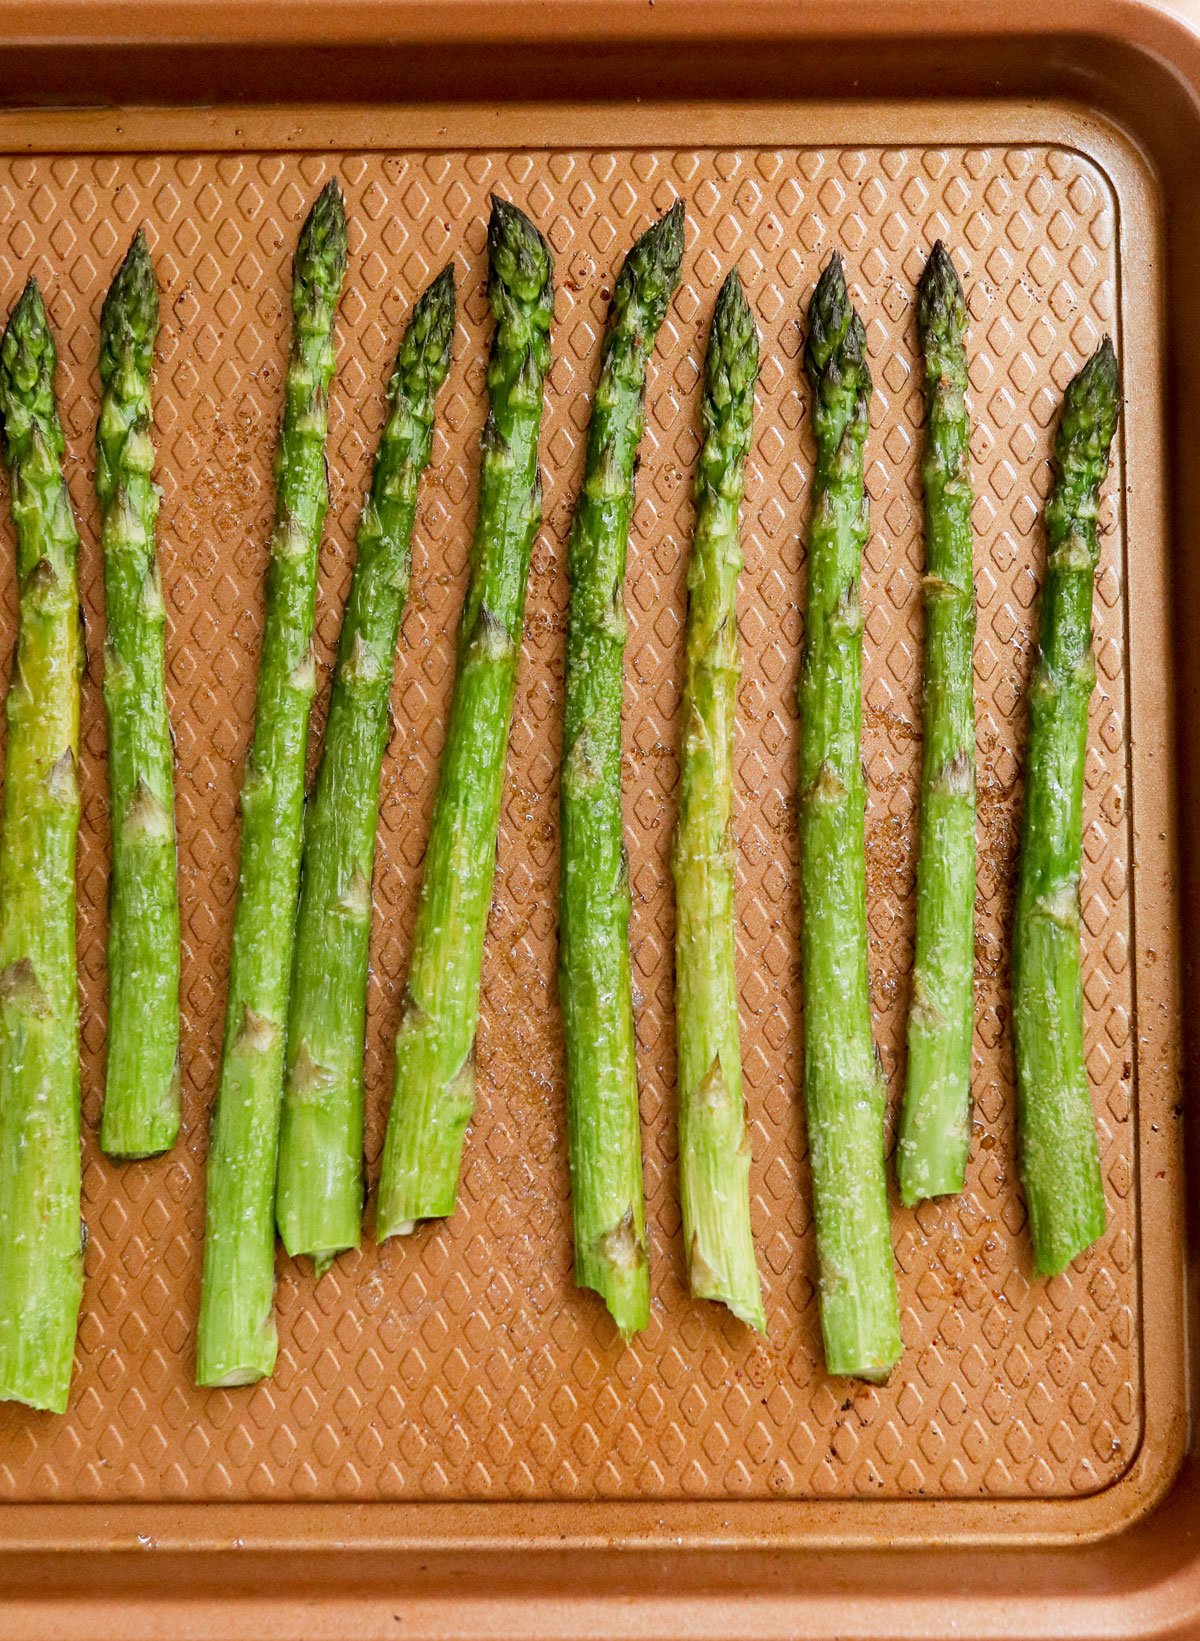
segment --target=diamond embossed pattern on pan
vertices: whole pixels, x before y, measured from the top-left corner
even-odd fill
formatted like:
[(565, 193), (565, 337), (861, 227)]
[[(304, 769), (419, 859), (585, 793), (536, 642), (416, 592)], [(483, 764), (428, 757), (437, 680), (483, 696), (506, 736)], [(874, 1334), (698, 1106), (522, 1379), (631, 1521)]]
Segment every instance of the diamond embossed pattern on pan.
[[(1061, 1495), (1104, 1487), (1130, 1462), (1141, 1427), (1124, 690), (1125, 615), (1119, 471), (1108, 489), (1096, 613), (1099, 672), (1087, 774), (1084, 894), (1087, 1039), (1112, 1223), (1104, 1242), (1062, 1279), (1033, 1285), (1016, 1171), (1005, 958), (1050, 432), (1060, 389), (1115, 318), (1115, 202), (1101, 172), (1066, 150), (895, 149), (0, 159), (0, 295), (8, 306), (31, 271), (43, 281), (57, 334), (89, 628), (79, 885), (85, 1081), (87, 1280), (71, 1409), (61, 1420), (0, 1407), (0, 1497), (25, 1500), (128, 1498)], [(303, 209), (331, 173), (347, 191), (353, 252), (340, 324), (318, 626), (323, 660), (332, 655), (386, 373), (412, 294), (452, 256), (460, 269), (460, 330), (421, 506), (382, 804), (367, 1069), (369, 1165), (376, 1166), (389, 1087), (390, 1053), (451, 682), (452, 643), (473, 519), (487, 343), (483, 220), (493, 187), (530, 209), (556, 245), (560, 278), (545, 429), (546, 520), (535, 551), (484, 978), (478, 1116), (468, 1139), (458, 1213), (404, 1241), (343, 1258), (322, 1283), (280, 1258), (278, 1371), (273, 1382), (233, 1394), (192, 1388), (207, 1114), (214, 1087), (237, 853), (236, 791), (253, 702), (291, 248)], [(974, 1145), (965, 1197), (893, 1215), (907, 1353), (886, 1388), (830, 1383), (821, 1372), (803, 1119), (794, 822), (797, 675), (811, 444), (798, 323), (821, 263), (838, 246), (866, 321), (876, 389), (868, 454), (873, 527), (864, 567), (873, 1002), (895, 1115), (911, 944), (913, 807), (919, 750), (920, 388), (911, 292), (935, 234), (952, 246), (970, 288), (979, 610), (980, 854)], [(559, 1022), (554, 998), (557, 780), (568, 528), (608, 291), (623, 248), (678, 194), (690, 207), (685, 278), (656, 353), (630, 564), (625, 777), (654, 1308), (649, 1332), (624, 1351), (596, 1301), (571, 1286)], [(701, 360), (713, 296), (736, 260), (763, 328), (763, 371), (747, 495), (738, 779), (740, 966), (754, 1217), (770, 1330), (765, 1341), (685, 1297), (675, 1165), (669, 840), (676, 805), (680, 646)], [(171, 1158), (116, 1169), (96, 1154), (105, 1012), (106, 791), (99, 671), (103, 625), (91, 477), (97, 317), (106, 284), (137, 222), (146, 222), (164, 292), (156, 396), (185, 930), (184, 1139)], [(11, 649), (16, 599), (4, 576), (0, 651)]]

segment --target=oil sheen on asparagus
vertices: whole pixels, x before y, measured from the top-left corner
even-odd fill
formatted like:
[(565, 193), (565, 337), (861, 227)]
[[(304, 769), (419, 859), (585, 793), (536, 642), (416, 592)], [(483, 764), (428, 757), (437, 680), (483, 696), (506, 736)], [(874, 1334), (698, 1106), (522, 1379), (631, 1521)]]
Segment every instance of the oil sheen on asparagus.
[(862, 761), (862, 654), (861, 557), (869, 529), (863, 463), (871, 387), (864, 328), (847, 292), (841, 262), (836, 253), (820, 277), (810, 305), (805, 364), (812, 389), (817, 455), (807, 573), (806, 641), (798, 695), (801, 722), (800, 827), (805, 1084), (819, 1267), (820, 1311), (827, 1372), (881, 1381), (900, 1357), (901, 1343), (884, 1163), (885, 1087), (873, 1039), (868, 977), (864, 836), (866, 792)]
[(107, 638), (104, 661), (112, 849), (108, 950), (109, 1020), (101, 1146), (112, 1157), (146, 1157), (172, 1147), (180, 1125), (179, 1028), (180, 935), (173, 786), (173, 753), (164, 680), (165, 608), (154, 540), (160, 499), (153, 477), (151, 374), (158, 323), (158, 289), (146, 239), (139, 229), (108, 293), (101, 314), (100, 377), (103, 391), (97, 434), (96, 486), (101, 506)]
[(1039, 651), (1030, 685), (1024, 817), (1013, 947), (1013, 1011), (1016, 1046), (1019, 1154), (1037, 1273), (1058, 1274), (1104, 1232), (1106, 1215), (1098, 1145), (1085, 1060), (1080, 946), (1081, 920), (1082, 809), (1089, 708), (1095, 673), (1092, 645), (1093, 582), (1099, 559), (1097, 512), (1120, 403), (1118, 370), (1111, 342), (1107, 338), (1067, 388), (1055, 444), (1056, 475), (1046, 511), (1048, 554), (1041, 606)]
[(742, 563), (738, 524), (751, 438), (759, 337), (736, 270), (729, 275), (718, 297), (708, 345), (702, 408), (703, 439), (696, 484), (696, 522), (689, 568), (680, 811), (673, 852), (676, 899), (676, 989), (678, 1113), (681, 1203), (690, 1288), (694, 1297), (722, 1301), (743, 1321), (763, 1331), (765, 1320), (752, 1239), (749, 1184), (750, 1151), (743, 1097), (735, 955), (733, 796), (733, 753), (740, 660), (736, 615), (737, 582)]
[(637, 452), (643, 434), (647, 363), (680, 275), (685, 218), (681, 202), (639, 239), (627, 255), (613, 293), (588, 435), (584, 476), (568, 547), (569, 596), (561, 796), (561, 866), (559, 920), (559, 984), (566, 1048), (568, 1134), (577, 1283), (600, 1293), (625, 1339), (648, 1325), (649, 1290), (629, 943), (630, 889), (622, 832), (621, 719), (626, 622), (624, 581)]
[(908, 1033), (907, 1075), (897, 1152), (898, 1181), (904, 1205), (963, 1189), (969, 1147), (973, 1012), (975, 861), (975, 742), (973, 688), (974, 598), (969, 457), (970, 422), (967, 409), (966, 304), (956, 269), (940, 240), (927, 261), (918, 292), (918, 326), (925, 363), (926, 447), (923, 468), (926, 533), (923, 753), (917, 872), (917, 922)]
[(289, 1255), (311, 1254), (319, 1273), (338, 1252), (359, 1245), (363, 1202), (363, 1067), (372, 886), (381, 768), (387, 741), (393, 659), (411, 580), (411, 544), (420, 480), (431, 459), (435, 399), (448, 371), (456, 308), (452, 265), (427, 288), (412, 310), (387, 391), (388, 413), (377, 452), (372, 485), (357, 532), (357, 558), (344, 614), (320, 766), (307, 808), (289, 1020), (276, 1201), (277, 1226)]
[(276, 524), (270, 548), (254, 730), (242, 786), (242, 836), (220, 1081), (208, 1155), (206, 1227), (197, 1352), (197, 1383), (209, 1386), (247, 1384), (272, 1372), (278, 1347), (274, 1315), (274, 1200), (284, 1051), (301, 846), (307, 729), (316, 676), (312, 646), (318, 550), (329, 495), (325, 455), (329, 391), (334, 369), (333, 322), (346, 267), (346, 225), (341, 191), (331, 182), (317, 199), (301, 231), (294, 262), (292, 297), (293, 328), (282, 425), (275, 458)]
[(509, 730), (516, 685), (531, 549), (542, 515), (538, 451), (553, 304), (553, 260), (550, 246), (526, 216), (511, 204), (494, 197), (489, 225), (489, 299), (496, 326), (488, 372), (489, 412), (482, 439), (479, 506), (467, 592), (458, 627), (456, 672), (396, 1048), (395, 1078), (376, 1208), (377, 1239), (410, 1232), (417, 1221), (453, 1212), (465, 1130), (475, 1106), (474, 1052), (485, 933), (491, 896)]
[(0, 1397), (59, 1412), (66, 1409), (82, 1285), (79, 1037), (75, 953), (75, 857), (80, 805), (77, 771), (81, 674), (84, 658), (76, 575), (79, 539), (62, 470), (64, 439), (54, 397), (55, 349), (38, 287), (30, 280), (13, 311), (0, 345), (0, 411), (16, 535), (18, 630), (16, 655), (6, 703), (8, 733), (0, 846)]

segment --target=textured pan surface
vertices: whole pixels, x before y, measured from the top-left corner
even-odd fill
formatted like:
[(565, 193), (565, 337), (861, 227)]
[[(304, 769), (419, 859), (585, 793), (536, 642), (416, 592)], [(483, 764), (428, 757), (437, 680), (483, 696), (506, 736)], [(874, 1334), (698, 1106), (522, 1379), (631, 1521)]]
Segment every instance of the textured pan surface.
[[(1111, 1221), (1107, 1237), (1063, 1278), (1033, 1285), (1016, 1171), (1007, 961), (1022, 748), (1051, 435), (1061, 387), (1108, 330), (1130, 375), (1155, 369), (1152, 331), (1124, 332), (1122, 224), (1149, 222), (1145, 182), (1130, 149), (1098, 123), (1065, 108), (1015, 116), (980, 104), (929, 124), (914, 113), (689, 116), (684, 146), (662, 147), (663, 119), (630, 147), (607, 147), (622, 121), (573, 115), (487, 130), (488, 148), (471, 148), (467, 118), (396, 120), (390, 141), (355, 121), (224, 116), (92, 120), (86, 137), (46, 121), (44, 151), (0, 158), (0, 296), (6, 309), (31, 271), (41, 279), (58, 339), (88, 631), (79, 926), (85, 1079), (87, 1279), (70, 1413), (60, 1420), (0, 1407), (0, 1504), (238, 1501), (732, 1501), (990, 1500), (1010, 1507), (971, 1530), (1047, 1534), (1117, 1525), (1166, 1484), (1181, 1450), (1178, 1364), (1145, 1357), (1144, 1200), (1178, 1193), (1178, 1145), (1148, 1179), (1135, 1098), (1170, 1111), (1173, 1064), (1139, 1055), (1128, 668), (1130, 623), (1159, 629), (1128, 597), (1126, 475), (1155, 451), (1135, 416), (1120, 434), (1104, 499), (1083, 881), (1088, 1050)], [(274, 1381), (237, 1393), (192, 1388), (207, 1116), (215, 1081), (237, 852), (236, 787), (252, 714), (292, 242), (306, 205), (330, 174), (347, 192), (352, 258), (340, 317), (318, 626), (323, 660), (332, 656), (387, 370), (412, 296), (451, 257), (460, 271), (461, 320), (415, 538), (414, 588), (397, 669), (378, 854), (367, 1079), (369, 1164), (376, 1166), (391, 1078), (391, 1047), (452, 676), (452, 645), (473, 519), (487, 340), (483, 222), (491, 189), (520, 202), (547, 231), (559, 257), (554, 354), (542, 443), (547, 517), (536, 546), (485, 967), (477, 1117), (467, 1142), (458, 1214), (403, 1241), (343, 1258), (321, 1283), (280, 1256), (280, 1361)], [(873, 526), (864, 564), (868, 886), (875, 1024), (896, 1112), (911, 953), (913, 844), (919, 737), (922, 404), (911, 296), (934, 236), (952, 248), (970, 293), (979, 620), (977, 664), (980, 820), (974, 1142), (965, 1197), (893, 1215), (906, 1353), (885, 1388), (830, 1382), (821, 1371), (802, 1088), (794, 827), (797, 676), (812, 446), (799, 323), (820, 266), (837, 246), (866, 322), (875, 386), (867, 469)], [(573, 1289), (554, 961), (565, 544), (610, 282), (630, 239), (679, 194), (689, 204), (685, 277), (655, 353), (630, 561), (625, 788), (654, 1306), (650, 1330), (625, 1351), (595, 1299)], [(685, 1293), (675, 1161), (669, 840), (675, 817), (685, 574), (703, 348), (716, 289), (736, 261), (762, 328), (764, 361), (746, 499), (737, 795), (742, 1026), (753, 1152), (753, 1215), (770, 1328), (762, 1341)], [(116, 1168), (96, 1151), (105, 1010), (106, 781), (99, 669), (103, 624), (92, 469), (97, 311), (137, 223), (146, 224), (164, 293), (156, 397), (184, 930), (184, 1139), (168, 1159)], [(4, 578), (0, 652), (11, 649), (16, 599)], [(919, 1530), (950, 1534), (969, 1520), (951, 1505)], [(1068, 1501), (1102, 1496), (1085, 1518)]]

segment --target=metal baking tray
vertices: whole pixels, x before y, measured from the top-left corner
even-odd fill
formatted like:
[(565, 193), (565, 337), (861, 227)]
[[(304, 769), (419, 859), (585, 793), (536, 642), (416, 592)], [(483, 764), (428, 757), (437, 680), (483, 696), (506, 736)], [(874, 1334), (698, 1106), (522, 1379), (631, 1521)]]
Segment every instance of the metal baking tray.
[[(1191, 831), (1200, 603), (1200, 331), (1193, 299), (1200, 257), (1200, 41), (1178, 17), (1124, 0), (789, 5), (775, 0), (388, 5), (60, 4), (52, 12), (0, 3), (0, 305), (37, 274), (57, 336), (88, 632), (79, 889), (88, 1270), (70, 1409), (63, 1418), (0, 1407), (0, 1632), (3, 1636), (999, 1636), (1200, 1634), (1200, 1471), (1188, 1451), (1190, 1260), (1184, 1213), (1185, 1022), (1193, 1023), (1198, 851)], [(330, 175), (346, 190), (352, 241), (331, 416), (332, 499), (321, 562), (319, 647), (331, 659), (388, 363), (411, 298), (448, 258), (460, 273), (461, 318), (416, 531), (414, 593), (397, 662), (376, 874), (367, 1076), (369, 1164), (378, 1161), (399, 998), (445, 719), (475, 493), (489, 326), (483, 292), (486, 196), (504, 192), (546, 229), (559, 259), (554, 347), (542, 444), (547, 507), (534, 558), (484, 973), (477, 1104), (454, 1218), (343, 1259), (321, 1280), (280, 1256), (278, 1372), (256, 1388), (201, 1393), (192, 1386), (207, 1120), (215, 1083), (237, 855), (236, 784), (251, 722), (294, 231)], [(893, 1213), (906, 1355), (885, 1387), (828, 1381), (821, 1366), (801, 1077), (795, 817), (796, 681), (813, 448), (799, 324), (820, 265), (837, 246), (864, 316), (876, 386), (867, 464), (873, 523), (864, 566), (869, 919), (874, 1017), (896, 1113), (911, 951), (921, 638), (920, 422), (912, 291), (936, 235), (952, 247), (970, 292), (977, 540), (980, 831), (974, 1141), (964, 1197)], [(628, 586), (625, 794), (653, 1294), (650, 1330), (625, 1348), (595, 1298), (572, 1287), (560, 1026), (553, 985), (566, 538), (610, 282), (632, 236), (679, 195), (689, 207), (684, 279), (654, 355)], [(759, 318), (764, 360), (746, 501), (737, 785), (739, 965), (756, 1236), (770, 1325), (763, 1340), (686, 1295), (676, 1176), (669, 843), (676, 803), (682, 623), (703, 344), (718, 284), (736, 261)], [(1053, 419), (1064, 383), (1106, 331), (1118, 342), (1127, 397), (1103, 509), (1083, 878), (1087, 1049), (1111, 1219), (1107, 1237), (1060, 1279), (1034, 1282), (1016, 1168), (1007, 964), (1022, 756)], [(99, 1155), (108, 830), (100, 660), (104, 618), (92, 481), (98, 305), (136, 224), (146, 225), (164, 294), (155, 396), (184, 926), (184, 1136), (171, 1156), (118, 1168)], [(0, 654), (12, 648), (15, 589), (2, 574)]]

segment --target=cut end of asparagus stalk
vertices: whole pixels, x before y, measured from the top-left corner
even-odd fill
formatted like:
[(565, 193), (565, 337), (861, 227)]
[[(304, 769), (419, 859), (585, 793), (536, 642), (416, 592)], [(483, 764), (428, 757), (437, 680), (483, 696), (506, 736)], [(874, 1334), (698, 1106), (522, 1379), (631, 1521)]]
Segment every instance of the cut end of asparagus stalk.
[(102, 384), (107, 390), (120, 369), (130, 366), (144, 377), (152, 367), (153, 349), (158, 327), (159, 291), (144, 230), (139, 228), (105, 298), (101, 314), (99, 367)]
[(601, 1295), (624, 1343), (649, 1325), (649, 1274), (644, 1232), (631, 1210), (614, 1226), (600, 1235), (584, 1257), (582, 1250), (577, 1250), (576, 1279), (578, 1285), (590, 1288)]
[(345, 275), (347, 256), (347, 228), (344, 201), (338, 182), (331, 180), (323, 189), (311, 208), (299, 235), (295, 256), (292, 295), (293, 314), (298, 316), (332, 300), (335, 304)]

